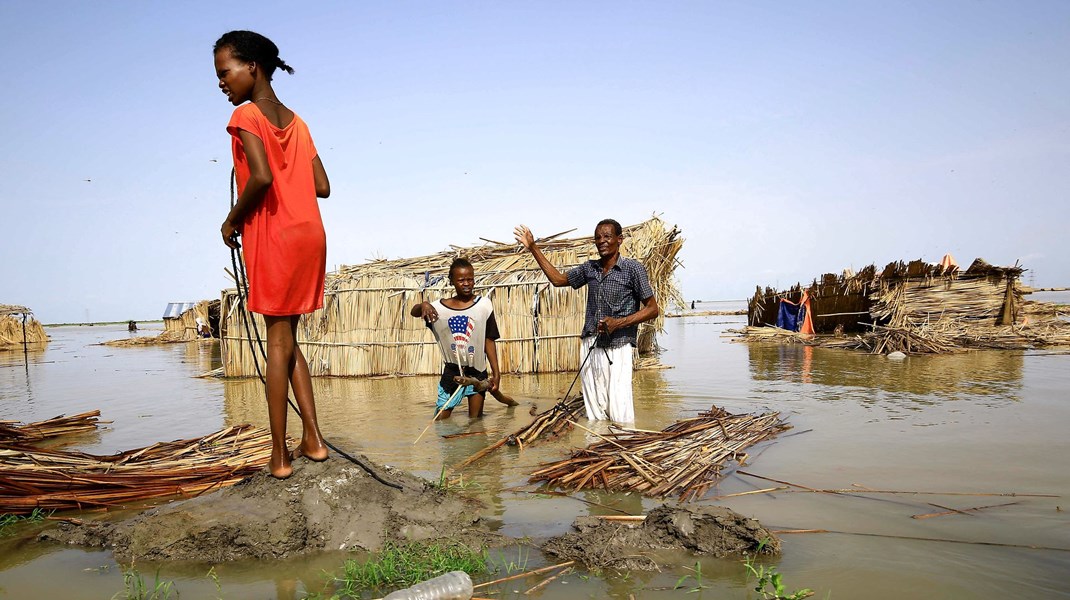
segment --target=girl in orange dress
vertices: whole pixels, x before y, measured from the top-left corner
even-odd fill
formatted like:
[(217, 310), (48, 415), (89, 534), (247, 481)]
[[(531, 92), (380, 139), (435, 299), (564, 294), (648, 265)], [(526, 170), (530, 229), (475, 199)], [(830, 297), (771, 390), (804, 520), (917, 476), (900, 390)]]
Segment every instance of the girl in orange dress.
[(220, 229), (225, 245), (238, 249), (237, 235), (243, 239), (249, 284), (248, 309), (264, 316), (267, 324), (267, 355), (266, 384), (272, 447), (269, 470), (274, 477), (285, 478), (292, 474), (291, 456), (286, 444), (288, 387), (292, 386), (302, 419), (302, 439), (294, 454), (318, 461), (327, 459), (328, 451), (318, 427), (313, 390), (307, 363), (295, 339), (299, 316), (322, 308), (326, 260), (326, 241), (317, 198), (329, 197), (330, 183), (305, 123), (278, 99), (271, 85), (272, 74), (279, 68), (292, 75), (293, 69), (280, 59), (277, 46), (264, 36), (250, 31), (232, 31), (223, 35), (214, 45), (215, 67), (220, 89), (236, 107), (226, 129), (231, 135), (239, 197)]

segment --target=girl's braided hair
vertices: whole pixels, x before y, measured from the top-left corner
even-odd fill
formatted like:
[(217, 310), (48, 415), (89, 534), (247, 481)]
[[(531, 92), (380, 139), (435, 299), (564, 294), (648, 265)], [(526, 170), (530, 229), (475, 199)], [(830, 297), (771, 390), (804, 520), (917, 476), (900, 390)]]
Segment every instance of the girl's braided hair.
[(236, 30), (225, 33), (217, 40), (213, 48), (213, 53), (217, 53), (225, 48), (230, 49), (234, 57), (244, 62), (254, 62), (263, 69), (268, 81), (270, 81), (275, 70), (280, 69), (292, 75), (295, 70), (279, 58), (279, 49), (271, 40), (264, 36), (255, 32), (244, 30)]

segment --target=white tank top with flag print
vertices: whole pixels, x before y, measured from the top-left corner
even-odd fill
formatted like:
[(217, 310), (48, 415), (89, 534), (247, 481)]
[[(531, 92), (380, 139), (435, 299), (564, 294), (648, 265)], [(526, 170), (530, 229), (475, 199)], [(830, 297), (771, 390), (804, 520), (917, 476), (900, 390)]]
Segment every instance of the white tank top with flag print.
[(459, 362), (462, 367), (471, 367), (478, 371), (483, 371), (487, 369), (485, 350), (485, 342), (488, 331), (488, 323), (491, 323), (491, 340), (498, 337), (497, 325), (494, 321), (493, 305), (489, 299), (482, 297), (477, 297), (472, 305), (465, 309), (457, 310), (447, 307), (439, 300), (432, 303), (438, 314), (438, 319), (428, 326), (433, 329), (445, 362), (456, 364)]

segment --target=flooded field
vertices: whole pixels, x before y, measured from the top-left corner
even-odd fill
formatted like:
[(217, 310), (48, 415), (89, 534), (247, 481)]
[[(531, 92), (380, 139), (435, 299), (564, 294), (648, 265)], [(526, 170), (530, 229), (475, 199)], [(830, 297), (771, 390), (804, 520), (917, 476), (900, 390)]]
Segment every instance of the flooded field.
[[(821, 529), (829, 532), (783, 535), (784, 556), (772, 561), (790, 589), (812, 588), (818, 598), (1070, 598), (1070, 435), (1070, 401), (1066, 396), (1070, 355), (1056, 352), (986, 352), (895, 360), (843, 351), (787, 346), (730, 343), (725, 330), (742, 326), (744, 317), (668, 318), (662, 360), (670, 369), (636, 373), (636, 427), (655, 430), (716, 404), (732, 412), (780, 411), (795, 428), (775, 441), (751, 449), (747, 473), (819, 489), (865, 488), (912, 493), (855, 495), (782, 491), (723, 499), (719, 502), (774, 529)], [(200, 436), (242, 421), (267, 426), (260, 382), (194, 378), (219, 364), (217, 344), (194, 343), (142, 348), (113, 348), (94, 344), (127, 336), (125, 326), (48, 328), (52, 341), (44, 351), (0, 351), (0, 419), (31, 421), (98, 408), (110, 424), (73, 442), (75, 448), (100, 455), (172, 439)], [(574, 374), (503, 377), (502, 388), (522, 403), (513, 410), (489, 400), (486, 419), (471, 423), (461, 410), (413, 443), (430, 418), (435, 377), (315, 380), (322, 431), (335, 445), (430, 478), (528, 422), (532, 403), (545, 410), (567, 390)], [(538, 463), (563, 457), (570, 447), (588, 443), (580, 430), (564, 441), (500, 450), (465, 470), (465, 490), (487, 503), (487, 516), (501, 533), (538, 541), (567, 531), (575, 516), (608, 512), (581, 499), (639, 514), (659, 502), (628, 495), (585, 492), (569, 498), (534, 495), (526, 477)], [(123, 590), (122, 572), (110, 555), (30, 542), (33, 527), (21, 527), (0, 540), (0, 598), (108, 598)], [(214, 581), (203, 564), (136, 565), (149, 578), (172, 580), (183, 598), (292, 598), (322, 587), (325, 571), (339, 571), (345, 554), (330, 553), (284, 562), (216, 565)], [(692, 556), (659, 556), (679, 566), (657, 574), (578, 572), (555, 581), (536, 594), (543, 598), (756, 598), (739, 559), (701, 559), (701, 590), (692, 577), (681, 590), (670, 589), (697, 562)], [(731, 474), (710, 492), (710, 497), (782, 485), (747, 475)], [(535, 550), (506, 550), (504, 560), (523, 560), (529, 569), (551, 563)], [(923, 519), (911, 515), (994, 505), (1004, 506)], [(515, 597), (535, 583), (520, 582), (494, 597)], [(697, 310), (721, 310), (738, 306), (704, 302)], [(468, 430), (481, 434), (447, 440), (440, 436)]]

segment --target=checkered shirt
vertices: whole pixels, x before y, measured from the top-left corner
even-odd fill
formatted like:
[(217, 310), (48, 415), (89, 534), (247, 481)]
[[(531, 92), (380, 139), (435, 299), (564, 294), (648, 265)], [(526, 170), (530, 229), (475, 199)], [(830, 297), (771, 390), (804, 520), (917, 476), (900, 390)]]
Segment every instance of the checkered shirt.
[[(585, 319), (581, 337), (595, 336), (598, 321), (606, 317), (626, 317), (638, 311), (642, 302), (654, 295), (645, 268), (635, 259), (619, 257), (616, 263), (603, 278), (601, 263), (596, 260), (590, 260), (567, 271), (566, 275), (569, 285), (575, 289), (588, 285)], [(638, 324), (614, 331), (610, 336), (608, 347), (615, 348), (627, 344), (636, 345), (637, 340)]]

